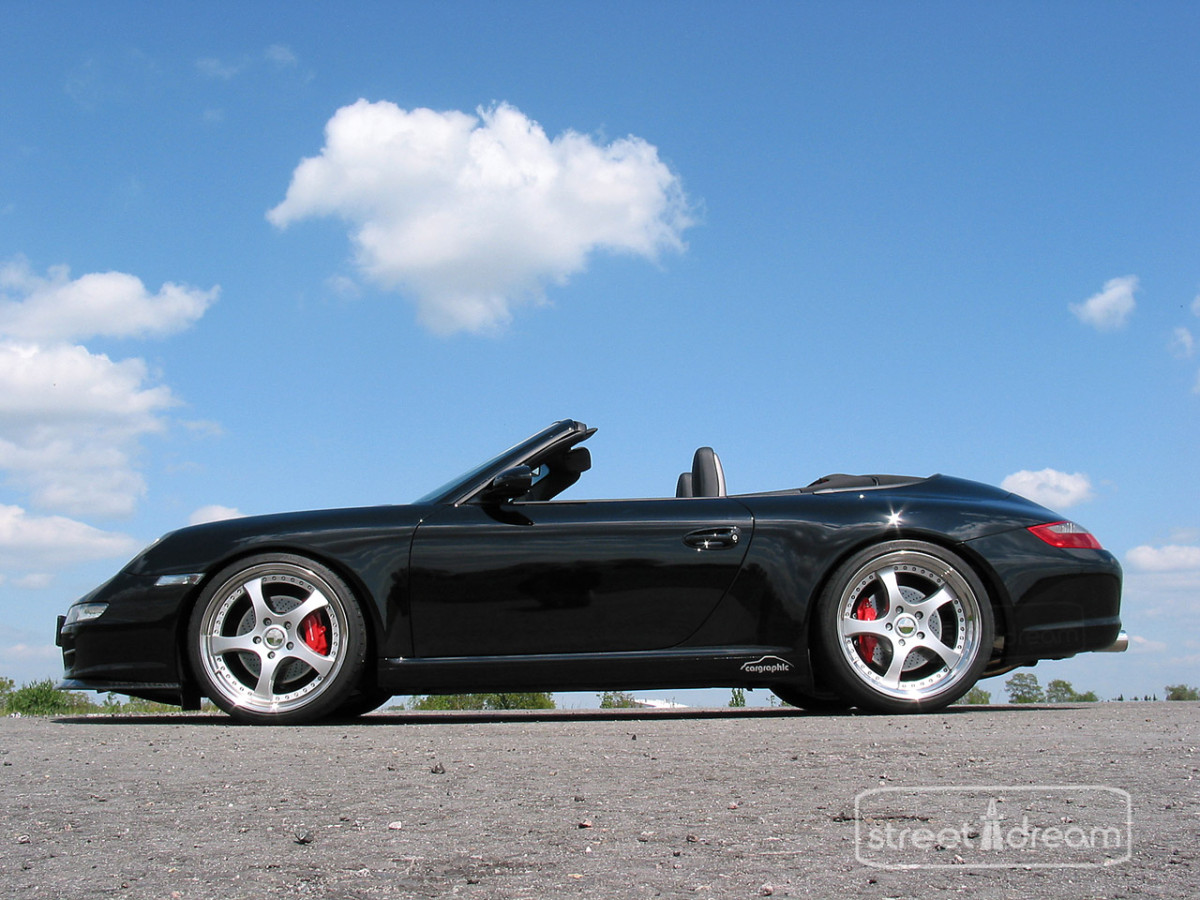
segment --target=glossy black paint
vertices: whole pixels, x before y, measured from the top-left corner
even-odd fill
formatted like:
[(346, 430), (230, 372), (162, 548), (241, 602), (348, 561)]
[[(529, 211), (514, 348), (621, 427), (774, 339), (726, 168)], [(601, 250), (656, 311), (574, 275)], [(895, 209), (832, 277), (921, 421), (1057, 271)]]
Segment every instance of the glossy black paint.
[[(944, 476), (925, 479), (837, 478), (804, 489), (716, 498), (579, 501), (505, 499), (517, 465), (537, 471), (529, 496), (552, 493), (573, 482), (590, 462), (577, 447), (593, 430), (564, 419), (412, 505), (294, 513), (214, 523), (173, 531), (133, 560), (109, 582), (79, 601), (109, 604), (100, 617), (59, 628), (67, 685), (192, 704), (198, 689), (182, 648), (188, 614), (207, 577), (242, 557), (274, 551), (304, 555), (331, 567), (351, 586), (368, 619), (377, 684), (396, 693), (478, 690), (637, 688), (790, 684), (805, 690), (822, 689), (808, 652), (814, 600), (837, 565), (864, 547), (897, 538), (925, 540), (953, 550), (971, 563), (992, 597), (999, 629), (992, 670), (1111, 645), (1119, 631), (1120, 567), (1105, 550), (1055, 550), (1025, 530), (1060, 518), (1048, 510), (995, 488)], [(163, 576), (198, 576), (196, 584), (159, 584)], [(503, 472), (510, 484), (493, 484)]]
[(749, 510), (736, 500), (715, 498), (691, 501), (663, 500), (570, 502), (552, 501), (496, 506), (467, 504), (437, 508), (418, 528), (411, 548), (410, 591), (414, 643), (421, 656), (470, 656), (615, 652), (666, 649), (684, 643), (712, 613), (738, 572), (749, 540), (700, 552), (688, 544), (687, 536), (724, 528), (750, 535), (753, 523)]

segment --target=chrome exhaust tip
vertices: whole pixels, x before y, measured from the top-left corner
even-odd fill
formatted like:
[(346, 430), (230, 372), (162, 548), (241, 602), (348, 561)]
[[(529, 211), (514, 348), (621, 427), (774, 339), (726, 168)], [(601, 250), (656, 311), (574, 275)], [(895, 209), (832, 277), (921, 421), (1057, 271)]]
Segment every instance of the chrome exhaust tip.
[(1098, 652), (1124, 652), (1128, 649), (1129, 641), (1128, 634), (1122, 629), (1113, 644), (1100, 649)]

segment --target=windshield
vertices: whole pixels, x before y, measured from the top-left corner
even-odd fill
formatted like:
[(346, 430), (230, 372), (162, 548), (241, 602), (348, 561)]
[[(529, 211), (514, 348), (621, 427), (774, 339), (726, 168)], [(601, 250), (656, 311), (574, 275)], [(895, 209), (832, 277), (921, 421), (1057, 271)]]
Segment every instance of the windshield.
[(470, 484), (481, 478), (489, 470), (494, 467), (498, 467), (504, 459), (514, 452), (519, 444), (513, 447), (482, 464), (454, 478), (413, 502), (417, 504), (438, 502), (443, 495), (455, 493), (454, 488), (461, 484)]
[(578, 431), (587, 431), (586, 426), (569, 419), (559, 421), (463, 474), (458, 476), (414, 501), (415, 504), (456, 502), (468, 495), (504, 468), (520, 464), (566, 435)]

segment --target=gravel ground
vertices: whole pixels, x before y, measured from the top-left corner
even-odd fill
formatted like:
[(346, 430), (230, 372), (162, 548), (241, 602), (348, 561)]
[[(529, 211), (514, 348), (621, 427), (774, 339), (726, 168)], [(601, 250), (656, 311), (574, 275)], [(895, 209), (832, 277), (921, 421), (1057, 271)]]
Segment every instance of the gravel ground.
[[(1200, 868), (1200, 703), (1104, 703), (1055, 707), (975, 707), (922, 716), (824, 716), (783, 709), (617, 714), (595, 711), (486, 715), (457, 713), (374, 715), (354, 724), (298, 728), (243, 728), (220, 716), (132, 718), (0, 719), (0, 894), (17, 897), (92, 898), (430, 897), (501, 898), (698, 896), (702, 897), (1031, 898), (1194, 897)], [(859, 862), (855, 797), (866, 789), (949, 785), (1098, 785), (1127, 791), (1132, 799), (1132, 858), (1100, 868), (875, 868)], [(954, 860), (950, 850), (908, 857), (909, 861)]]

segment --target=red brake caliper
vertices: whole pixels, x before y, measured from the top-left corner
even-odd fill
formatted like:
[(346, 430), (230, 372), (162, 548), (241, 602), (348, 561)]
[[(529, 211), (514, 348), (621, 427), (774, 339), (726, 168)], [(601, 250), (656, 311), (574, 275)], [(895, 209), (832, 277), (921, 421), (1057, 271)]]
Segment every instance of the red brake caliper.
[[(868, 664), (872, 663), (878, 643), (878, 638), (870, 635), (860, 635), (857, 640), (857, 649), (861, 658)], [(864, 597), (859, 600), (854, 610), (854, 618), (865, 621), (873, 621), (877, 619), (876, 610), (868, 597)]]
[(327, 626), (318, 612), (312, 612), (302, 621), (300, 626), (302, 639), (307, 646), (315, 652), (323, 656), (328, 654), (329, 647)]

